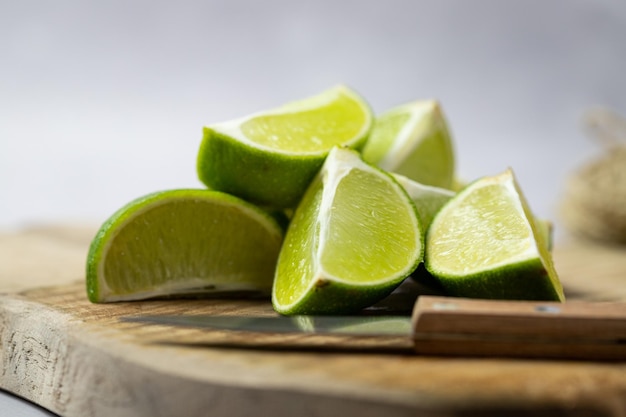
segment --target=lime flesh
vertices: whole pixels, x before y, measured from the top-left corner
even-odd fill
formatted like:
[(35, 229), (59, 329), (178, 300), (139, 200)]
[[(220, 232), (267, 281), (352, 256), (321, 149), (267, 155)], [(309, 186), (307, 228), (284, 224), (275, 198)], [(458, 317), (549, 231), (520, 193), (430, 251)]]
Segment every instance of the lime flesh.
[(298, 106), (291, 110), (287, 107), (282, 111), (278, 111), (274, 114), (260, 115), (246, 120), (240, 127), (243, 136), (254, 143), (280, 152), (291, 153), (327, 152), (333, 146), (349, 142), (363, 134), (363, 128), (370, 123), (368, 111), (364, 111), (363, 105), (352, 96), (347, 94), (339, 94), (335, 97), (325, 97), (326, 100), (311, 100), (305, 108)]
[(155, 193), (139, 198), (122, 208), (104, 223), (91, 244), (87, 262), (87, 290), (90, 301), (103, 302), (144, 299), (162, 296), (185, 295), (206, 295), (239, 291), (269, 294), (282, 237), (282, 229), (270, 215), (239, 199), (220, 192), (204, 190), (170, 190)]
[(388, 294), (417, 267), (422, 258), (423, 245), (421, 227), (414, 205), (404, 190), (390, 175), (363, 162), (357, 153), (347, 149), (333, 148), (321, 171), (311, 184), (291, 220), (279, 258), (272, 295), (274, 309), (283, 314), (339, 314), (357, 311), (374, 303)]

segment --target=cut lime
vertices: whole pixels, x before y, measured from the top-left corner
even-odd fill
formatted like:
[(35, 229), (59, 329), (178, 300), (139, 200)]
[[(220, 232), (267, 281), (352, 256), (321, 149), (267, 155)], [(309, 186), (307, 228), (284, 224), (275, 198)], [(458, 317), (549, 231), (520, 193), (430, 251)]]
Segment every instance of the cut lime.
[(338, 314), (355, 312), (374, 303), (387, 295), (415, 269), (422, 259), (423, 241), (420, 223), (413, 203), (403, 188), (387, 173), (364, 162), (356, 152), (345, 148), (333, 148), (319, 174), (315, 177), (296, 210), (288, 229), (280, 254), (273, 288), (272, 299), (275, 310), (283, 314)]
[(264, 206), (287, 208), (295, 207), (310, 182), (320, 168), (331, 148), (336, 145), (360, 149), (368, 138), (373, 122), (373, 116), (369, 105), (354, 91), (344, 86), (338, 86), (313, 97), (288, 104), (276, 109), (258, 113), (239, 119), (204, 127), (204, 138), (198, 154), (197, 167), (199, 179), (210, 188), (230, 193)]
[(157, 192), (137, 199), (120, 209), (103, 224), (92, 242), (87, 259), (87, 292), (91, 302), (108, 302), (178, 295), (203, 295), (230, 292), (250, 292), (269, 295), (282, 238), (282, 230), (274, 218), (256, 207), (238, 198), (216, 191), (183, 189)]
[(398, 174), (393, 174), (394, 178), (401, 184), (415, 204), (423, 231), (426, 232), (435, 215), (455, 194), (452, 190), (426, 185), (413, 181), (408, 178)]
[(499, 175), (480, 179), (465, 188), (445, 205), (435, 217), (428, 231), (426, 241), (425, 266), (432, 275), (438, 279), (445, 290), (450, 295), (481, 298), (545, 300), (564, 300), (564, 294), (542, 232), (538, 231), (537, 224), (510, 169)]
[(455, 174), (455, 163), (451, 135), (439, 103), (432, 100), (417, 101), (393, 108), (385, 112), (378, 117), (369, 139), (363, 150), (363, 157), (365, 161), (376, 165), (388, 171), (400, 174), (420, 183), (450, 189), (454, 186)]

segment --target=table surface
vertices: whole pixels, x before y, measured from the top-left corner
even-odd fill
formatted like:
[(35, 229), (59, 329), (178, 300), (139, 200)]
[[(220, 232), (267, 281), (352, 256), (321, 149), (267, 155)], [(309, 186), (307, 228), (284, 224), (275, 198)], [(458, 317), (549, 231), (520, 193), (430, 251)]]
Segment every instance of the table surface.
[[(49, 329), (64, 329), (58, 324), (68, 317), (86, 336), (77, 341), (91, 340), (90, 347), (107, 338), (107, 346), (96, 353), (100, 356), (91, 362), (119, 368), (119, 359), (123, 357), (125, 362), (135, 362), (135, 368), (149, 368), (158, 361), (159, 367), (149, 372), (170, 373), (192, 389), (202, 389), (238, 380), (248, 387), (289, 386), (289, 391), (306, 394), (304, 398), (328, 399), (328, 390), (332, 387), (335, 397), (339, 396), (337, 388), (351, 398), (351, 389), (364, 388), (371, 394), (368, 399), (385, 403), (417, 401), (412, 393), (438, 393), (454, 401), (478, 401), (485, 405), (495, 398), (507, 398), (519, 406), (521, 396), (540, 407), (543, 400), (578, 403), (590, 401), (591, 406), (599, 406), (598, 397), (609, 396), (615, 407), (625, 407), (619, 393), (626, 390), (622, 364), (608, 366), (594, 363), (560, 362), (450, 360), (369, 355), (357, 357), (341, 353), (321, 354), (285, 350), (260, 352), (225, 349), (187, 349), (170, 345), (149, 347), (148, 355), (138, 340), (163, 336), (162, 330), (123, 326), (114, 318), (131, 310), (147, 312), (173, 307), (201, 313), (202, 309), (221, 308), (218, 300), (206, 303), (201, 300), (171, 304), (166, 301), (120, 305), (92, 305), (86, 301), (82, 280), (87, 243), (94, 234), (94, 228), (50, 227), (26, 230), (10, 235), (0, 235), (0, 291), (6, 323), (21, 327), (17, 333), (45, 336)], [(613, 249), (595, 245), (579, 244), (555, 248), (555, 260), (570, 297), (594, 300), (626, 300), (626, 287), (622, 284), (626, 271), (625, 249)], [(240, 301), (236, 311), (269, 313), (262, 304)], [(23, 384), (11, 374), (4, 374), (4, 382), (23, 391)], [(25, 365), (21, 372), (36, 380), (31, 372), (39, 372), (35, 363)], [(80, 402), (81, 398), (71, 398), (74, 390), (64, 386), (61, 398)], [(42, 320), (34, 314), (36, 309), (57, 312)], [(209, 342), (224, 341), (225, 335), (212, 333), (201, 336), (212, 338)], [(53, 384), (41, 399), (49, 394), (53, 405), (57, 385)], [(21, 308), (11, 308), (26, 302), (29, 314), (25, 316)], [(175, 365), (175, 369), (159, 362), (165, 357)], [(417, 371), (430, 375), (427, 379), (413, 377)], [(11, 366), (21, 366), (13, 351)], [(10, 401), (11, 415), (20, 401)], [(172, 335), (177, 338), (185, 333), (178, 328)], [(196, 333), (189, 341), (199, 344)], [(568, 389), (561, 390), (563, 381), (568, 381)], [(138, 381), (124, 381), (132, 388)], [(364, 360), (377, 366), (363, 367)], [(390, 401), (388, 396), (392, 391), (397, 398)], [(45, 368), (50, 366), (48, 360), (40, 364)], [(357, 407), (352, 397), (352, 412)], [(587, 382), (581, 385), (582, 374)], [(280, 389), (270, 395), (280, 395)], [(382, 373), (386, 379), (380, 383)]]

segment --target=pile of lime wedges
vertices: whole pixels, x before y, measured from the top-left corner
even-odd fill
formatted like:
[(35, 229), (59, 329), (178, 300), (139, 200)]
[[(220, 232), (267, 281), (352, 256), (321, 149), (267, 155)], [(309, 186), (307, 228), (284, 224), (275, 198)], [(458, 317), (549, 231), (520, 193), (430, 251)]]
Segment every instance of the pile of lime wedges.
[(435, 285), (448, 295), (480, 298), (564, 300), (563, 291), (551, 259), (550, 223), (533, 216), (511, 169), (462, 185), (456, 176), (453, 140), (440, 104), (434, 100), (418, 100), (375, 115), (366, 101), (350, 88), (340, 85), (311, 97), (237, 119), (206, 126), (197, 159), (198, 177), (207, 188), (166, 190), (140, 197), (118, 210), (102, 225), (91, 245), (87, 261), (87, 293), (92, 302), (126, 301), (162, 297), (270, 294), (275, 311), (284, 314), (347, 314), (357, 312), (383, 299), (409, 277)]

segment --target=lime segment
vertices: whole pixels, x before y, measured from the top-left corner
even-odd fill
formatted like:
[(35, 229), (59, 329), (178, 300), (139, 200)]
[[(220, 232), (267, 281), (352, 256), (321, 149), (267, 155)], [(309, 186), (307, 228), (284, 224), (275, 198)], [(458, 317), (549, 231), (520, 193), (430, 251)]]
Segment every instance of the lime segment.
[(319, 175), (314, 179), (296, 210), (289, 226), (279, 258), (272, 295), (274, 309), (283, 314), (339, 314), (357, 311), (372, 304), (388, 294), (414, 270), (422, 259), (423, 241), (420, 223), (414, 205), (404, 189), (388, 174), (362, 161), (357, 152), (335, 147), (330, 153)]
[(312, 97), (284, 105), (276, 109), (258, 113), (242, 118), (205, 127), (203, 140), (198, 154), (197, 169), (200, 180), (210, 188), (226, 192), (263, 206), (281, 208), (295, 208), (310, 182), (322, 165), (331, 148), (336, 145), (360, 149), (368, 138), (374, 118), (369, 105), (354, 91), (344, 86), (337, 86)]
[(162, 296), (199, 294), (203, 295), (239, 291), (269, 294), (282, 237), (282, 230), (276, 221), (266, 213), (246, 202), (221, 192), (202, 190), (171, 190), (154, 193), (140, 198), (122, 208), (104, 223), (92, 242), (87, 261), (87, 290), (90, 301), (103, 302), (144, 299)]
[(563, 300), (564, 296), (544, 235), (538, 226), (510, 169), (499, 175), (480, 179), (468, 186), (444, 206), (435, 217), (427, 234), (425, 264), (429, 272), (438, 279), (445, 290), (452, 295), (485, 298), (553, 300)]

